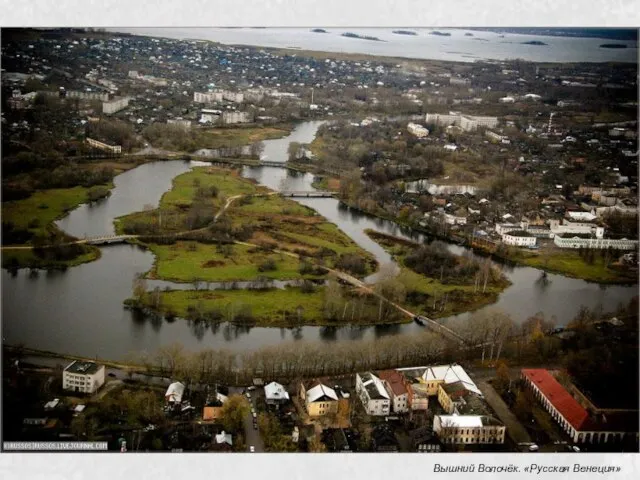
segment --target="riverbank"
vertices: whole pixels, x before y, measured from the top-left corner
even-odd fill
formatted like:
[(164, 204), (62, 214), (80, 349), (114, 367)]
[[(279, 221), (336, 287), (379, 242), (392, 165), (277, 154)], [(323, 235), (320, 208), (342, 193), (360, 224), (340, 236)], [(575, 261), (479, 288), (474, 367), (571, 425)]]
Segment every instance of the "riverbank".
[(506, 262), (513, 266), (518, 265), (539, 269), (549, 273), (553, 273), (598, 284), (619, 285), (634, 285), (638, 283), (638, 272), (621, 267), (612, 262), (607, 266), (603, 258), (597, 257), (591, 265), (583, 260), (576, 251), (564, 249), (552, 249), (534, 252), (516, 248), (501, 251), (475, 243), (470, 245), (467, 237), (451, 235), (443, 235), (412, 224), (405, 220), (377, 211), (369, 211), (341, 200), (339, 201), (347, 207), (381, 219), (393, 222), (402, 227), (437, 239), (471, 248), (475, 253), (488, 256), (498, 261)]
[(498, 269), (443, 251), (436, 250), (425, 252), (428, 257), (439, 256), (438, 261), (443, 267), (439, 270), (440, 276), (422, 274), (407, 266), (407, 258), (418, 253), (420, 249), (430, 249), (430, 247), (389, 235), (367, 229), (366, 234), (383, 247), (397, 263), (400, 269), (397, 279), (406, 289), (407, 305), (419, 310), (423, 314), (431, 318), (441, 318), (473, 311), (496, 302), (500, 293), (512, 284)]

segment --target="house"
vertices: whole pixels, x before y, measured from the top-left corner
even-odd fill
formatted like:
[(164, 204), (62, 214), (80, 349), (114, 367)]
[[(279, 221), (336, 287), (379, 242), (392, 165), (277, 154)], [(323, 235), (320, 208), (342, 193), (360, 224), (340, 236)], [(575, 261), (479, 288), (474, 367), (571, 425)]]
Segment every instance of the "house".
[(410, 133), (419, 138), (424, 138), (428, 136), (430, 131), (421, 125), (413, 123), (409, 123), (407, 126), (407, 129)]
[(232, 446), (233, 445), (232, 436), (231, 434), (227, 434), (224, 430), (219, 434), (215, 434), (215, 440), (216, 444), (226, 444), (230, 446)]
[(315, 381), (307, 388), (304, 383), (300, 383), (299, 395), (305, 406), (305, 409), (309, 416), (321, 416), (331, 414), (336, 414), (338, 410), (339, 400), (335, 390), (325, 385), (318, 381)]
[(372, 446), (374, 452), (398, 452), (399, 448), (399, 444), (393, 431), (388, 424), (378, 424), (373, 430), (371, 434)]
[(481, 392), (461, 366), (456, 364), (444, 365), (425, 368), (424, 373), (420, 376), (421, 382), (427, 385), (429, 395), (432, 396), (438, 395), (438, 389), (441, 384), (446, 384), (458, 382), (462, 382), (468, 390), (482, 396)]
[(571, 438), (573, 442), (598, 444), (628, 441), (638, 442), (638, 411), (606, 411), (589, 413), (547, 369), (521, 369), (521, 375), (526, 387), (532, 390), (535, 397), (552, 417)]
[(476, 415), (435, 415), (433, 425), (433, 430), (438, 436), (440, 440), (443, 444), (500, 444), (504, 443), (506, 427), (493, 417)]
[(93, 394), (105, 383), (105, 367), (94, 362), (74, 361), (63, 370), (63, 389), (78, 392)]
[(267, 405), (281, 405), (289, 401), (289, 395), (285, 389), (282, 385), (276, 382), (272, 382), (265, 386), (264, 387), (265, 397), (265, 401)]
[(222, 407), (204, 407), (203, 412), (203, 421), (210, 421), (214, 422), (220, 419), (222, 414)]
[(172, 382), (169, 386), (165, 394), (165, 403), (181, 404), (185, 388), (185, 385), (180, 382)]
[(356, 374), (356, 391), (368, 415), (389, 415), (390, 409), (390, 396), (386, 389), (382, 380), (370, 372), (360, 374)]
[(402, 374), (396, 370), (387, 370), (379, 372), (379, 377), (384, 383), (392, 402), (392, 409), (393, 413), (401, 413), (408, 412), (410, 407), (409, 400), (409, 391), (407, 387), (408, 382)]
[(115, 113), (127, 107), (129, 103), (130, 99), (127, 97), (122, 97), (120, 98), (114, 98), (113, 100), (104, 102), (102, 104), (103, 109), (103, 113), (108, 114)]

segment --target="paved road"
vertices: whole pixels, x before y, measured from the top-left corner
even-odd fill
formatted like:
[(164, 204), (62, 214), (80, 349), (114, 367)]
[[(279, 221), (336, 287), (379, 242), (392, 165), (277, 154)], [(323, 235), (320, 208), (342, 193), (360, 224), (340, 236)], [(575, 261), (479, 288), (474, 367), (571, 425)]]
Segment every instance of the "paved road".
[(516, 444), (523, 443), (531, 443), (532, 441), (527, 431), (517, 418), (510, 410), (506, 404), (491, 385), (485, 381), (479, 381), (478, 386), (483, 394), (485, 399), (491, 408), (493, 409), (500, 420), (506, 427), (507, 434)]
[[(245, 440), (247, 452), (250, 452), (250, 446), (254, 446), (256, 453), (261, 452), (265, 452), (264, 443), (258, 430), (253, 428), (253, 417), (250, 412), (244, 419), (245, 435)], [(231, 387), (228, 392), (231, 394), (242, 394), (242, 388)], [(255, 401), (253, 395), (250, 401), (251, 405), (255, 410)]]

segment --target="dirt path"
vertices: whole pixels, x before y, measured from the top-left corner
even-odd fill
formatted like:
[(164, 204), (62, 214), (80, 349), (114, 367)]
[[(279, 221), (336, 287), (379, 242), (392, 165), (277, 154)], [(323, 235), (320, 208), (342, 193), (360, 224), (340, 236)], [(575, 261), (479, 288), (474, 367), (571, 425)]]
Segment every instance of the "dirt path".
[(506, 427), (506, 433), (516, 444), (523, 443), (531, 443), (532, 441), (527, 431), (491, 385), (487, 381), (482, 381), (477, 384), (483, 394), (485, 399), (489, 405), (494, 411), (500, 420)]

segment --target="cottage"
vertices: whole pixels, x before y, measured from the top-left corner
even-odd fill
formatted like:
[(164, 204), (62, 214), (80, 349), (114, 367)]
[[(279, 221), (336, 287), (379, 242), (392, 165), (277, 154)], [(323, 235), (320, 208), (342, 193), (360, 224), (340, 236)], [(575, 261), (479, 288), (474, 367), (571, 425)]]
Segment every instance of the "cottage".
[(334, 389), (327, 386), (316, 380), (307, 388), (304, 383), (300, 383), (299, 395), (305, 406), (305, 409), (309, 416), (322, 416), (330, 414), (334, 414), (338, 412), (339, 399)]
[(408, 383), (405, 377), (401, 373), (396, 370), (387, 370), (379, 372), (379, 377), (384, 383), (387, 391), (392, 401), (392, 409), (394, 413), (403, 413), (409, 411), (409, 396)]
[(289, 400), (289, 395), (285, 389), (282, 385), (276, 382), (272, 382), (265, 386), (264, 385), (265, 399), (266, 404), (271, 405), (281, 405), (287, 403)]

